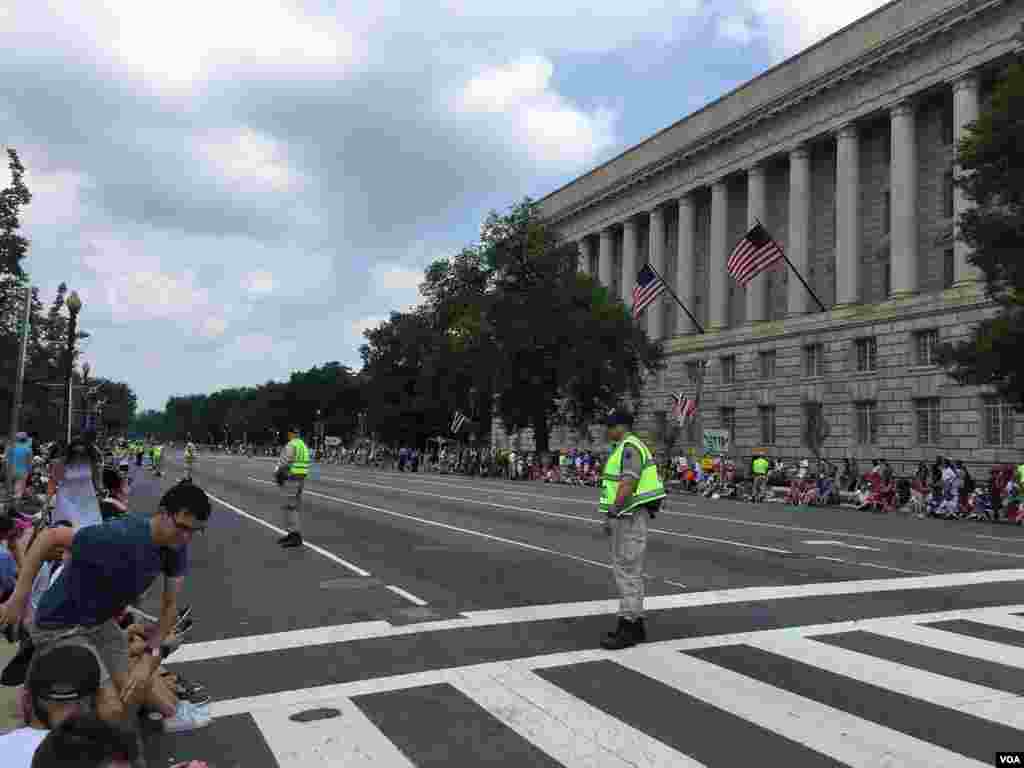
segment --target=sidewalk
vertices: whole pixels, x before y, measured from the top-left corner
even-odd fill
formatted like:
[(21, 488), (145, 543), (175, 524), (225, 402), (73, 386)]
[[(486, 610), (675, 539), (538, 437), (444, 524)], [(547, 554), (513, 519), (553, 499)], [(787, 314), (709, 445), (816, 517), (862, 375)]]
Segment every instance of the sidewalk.
[[(17, 688), (0, 686), (0, 734), (8, 732), (20, 726), (17, 708)], [(3, 669), (14, 656), (17, 650), (17, 645), (6, 643), (6, 640), (0, 639), (0, 669)]]

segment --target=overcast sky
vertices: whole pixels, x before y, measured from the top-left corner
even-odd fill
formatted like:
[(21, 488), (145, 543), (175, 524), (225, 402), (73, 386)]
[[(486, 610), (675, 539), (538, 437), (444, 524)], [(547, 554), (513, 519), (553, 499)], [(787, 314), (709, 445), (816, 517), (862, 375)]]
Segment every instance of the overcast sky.
[(168, 396), (264, 382), (333, 359), (358, 368), (362, 330), (417, 301), (424, 266), (475, 241), (485, 213), (551, 191), (883, 3), (878, 0), (517, 0), (376, 0), (375, 4), (276, 0), (105, 0), (0, 0), (0, 140), (18, 149), (34, 199), (23, 215), (24, 233), (33, 241), (25, 267), (48, 301), (63, 279), (85, 300), (80, 324), (93, 334), (82, 353), (97, 375), (127, 381), (145, 408), (162, 408)]

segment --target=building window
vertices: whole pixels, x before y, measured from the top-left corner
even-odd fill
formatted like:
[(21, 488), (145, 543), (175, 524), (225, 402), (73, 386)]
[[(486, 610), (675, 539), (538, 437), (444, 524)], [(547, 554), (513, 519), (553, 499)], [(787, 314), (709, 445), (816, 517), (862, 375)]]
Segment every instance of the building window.
[[(882, 267), (883, 285), (883, 298), (888, 298), (891, 294), (891, 258), (887, 258), (881, 262)], [(891, 254), (891, 242), (889, 246)]]
[(804, 346), (804, 369), (805, 377), (818, 377), (823, 376), (824, 366), (824, 362), (823, 345), (819, 344)]
[(775, 406), (764, 406), (759, 408), (761, 435), (761, 445), (774, 445), (776, 441), (776, 410)]
[(936, 364), (936, 351), (939, 341), (939, 334), (937, 329), (932, 329), (915, 333), (916, 364), (920, 366), (930, 366)]
[(915, 401), (915, 407), (917, 431), (917, 439), (919, 446), (936, 445), (941, 441), (940, 424), (940, 398), (924, 398)]
[(729, 435), (729, 442), (731, 447), (735, 442), (736, 411), (734, 407), (725, 407), (720, 409), (720, 414), (721, 428), (727, 431)]
[(994, 447), (1007, 447), (1014, 445), (1014, 428), (1015, 422), (1014, 411), (1010, 405), (996, 398), (987, 398), (984, 403), (984, 432), (986, 445)]
[(762, 379), (767, 380), (774, 379), (776, 375), (776, 353), (773, 349), (773, 351), (760, 352), (760, 371)]
[(877, 406), (875, 402), (869, 401), (855, 403), (856, 429), (857, 444), (868, 445), (874, 445), (877, 441)]
[(943, 215), (947, 218), (954, 218), (954, 175), (952, 170), (945, 172), (943, 183)]
[(943, 137), (945, 146), (950, 147), (954, 146), (954, 111), (951, 105), (947, 105), (943, 112)]
[(856, 339), (857, 366), (857, 370), (862, 372), (867, 371), (875, 371), (877, 368), (877, 342), (875, 337)]
[(943, 287), (948, 288), (952, 287), (955, 279), (954, 252), (954, 248), (948, 248), (944, 250), (943, 259)]
[(736, 360), (735, 356), (726, 356), (721, 359), (721, 368), (722, 384), (734, 384), (736, 379)]
[(891, 233), (891, 206), (892, 202), (891, 195), (891, 190), (886, 189), (884, 196), (883, 227), (883, 234), (888, 235)]

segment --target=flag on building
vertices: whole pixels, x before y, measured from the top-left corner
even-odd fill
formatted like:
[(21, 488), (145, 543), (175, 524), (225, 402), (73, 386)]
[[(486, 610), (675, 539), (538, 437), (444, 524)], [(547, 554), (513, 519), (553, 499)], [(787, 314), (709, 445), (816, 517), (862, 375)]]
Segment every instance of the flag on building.
[(696, 414), (697, 408), (697, 399), (689, 399), (686, 403), (682, 410), (682, 423), (685, 424), (690, 421), (692, 421)]
[(784, 253), (780, 245), (772, 239), (761, 224), (757, 222), (746, 234), (733, 250), (727, 264), (728, 271), (741, 287), (745, 287), (756, 275), (771, 268), (784, 259)]
[(456, 411), (451, 422), (451, 432), (456, 435), (465, 424), (467, 420), (466, 416), (459, 411)]
[(683, 396), (682, 392), (672, 394), (673, 402), (672, 416), (681, 427), (684, 422), (684, 418), (683, 413), (689, 401), (689, 399)]
[(659, 296), (667, 289), (665, 283), (649, 264), (645, 264), (637, 276), (637, 281), (632, 294), (633, 307), (632, 312), (634, 319), (638, 319), (645, 309)]

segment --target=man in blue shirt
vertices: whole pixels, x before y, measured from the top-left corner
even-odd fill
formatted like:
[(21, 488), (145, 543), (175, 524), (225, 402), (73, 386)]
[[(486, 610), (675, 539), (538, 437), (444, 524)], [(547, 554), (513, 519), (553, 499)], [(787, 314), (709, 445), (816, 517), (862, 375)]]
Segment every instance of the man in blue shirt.
[[(25, 557), (12, 598), (0, 609), (0, 626), (17, 623), (24, 613), (34, 579), (41, 568), (43, 556), (56, 545), (70, 549), (70, 558), (61, 576), (42, 597), (29, 631), (37, 650), (36, 655), (55, 645), (72, 644), (88, 647), (100, 661), (102, 681), (96, 710), (106, 720), (133, 725), (138, 708), (161, 661), (160, 648), (177, 623), (177, 596), (187, 563), (187, 546), (193, 536), (204, 531), (211, 511), (208, 496), (199, 487), (190, 483), (174, 486), (162, 497), (157, 514), (148, 519), (134, 514), (76, 531), (66, 527), (50, 528), (41, 533)], [(127, 639), (114, 619), (146, 591), (161, 572), (165, 578), (157, 637), (141, 662), (130, 666)]]
[(14, 498), (21, 499), (26, 489), (27, 479), (31, 465), (32, 453), (31, 441), (25, 432), (19, 432), (16, 436), (16, 441), (8, 448), (7, 463), (8, 471), (13, 476), (14, 484)]

